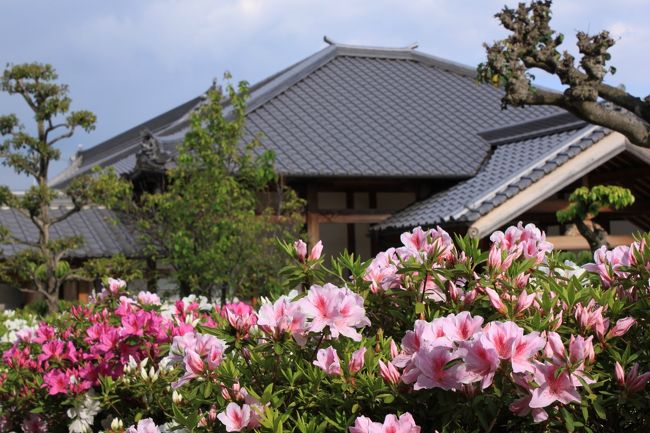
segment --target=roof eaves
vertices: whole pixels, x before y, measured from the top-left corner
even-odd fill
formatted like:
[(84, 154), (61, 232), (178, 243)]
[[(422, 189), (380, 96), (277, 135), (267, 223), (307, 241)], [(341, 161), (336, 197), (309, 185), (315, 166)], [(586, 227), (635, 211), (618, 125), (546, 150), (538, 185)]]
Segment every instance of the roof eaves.
[(459, 220), (465, 214), (469, 212), (478, 210), (485, 201), (489, 200), (498, 194), (504, 191), (510, 186), (517, 182), (531, 172), (537, 169), (541, 169), (550, 161), (551, 161), (559, 155), (566, 152), (566, 150), (583, 139), (590, 136), (595, 131), (603, 128), (593, 125), (588, 128), (580, 130), (567, 140), (564, 145), (555, 149), (547, 155), (508, 178), (488, 192), (470, 203), (465, 204), (464, 209), (451, 216), (451, 220)]

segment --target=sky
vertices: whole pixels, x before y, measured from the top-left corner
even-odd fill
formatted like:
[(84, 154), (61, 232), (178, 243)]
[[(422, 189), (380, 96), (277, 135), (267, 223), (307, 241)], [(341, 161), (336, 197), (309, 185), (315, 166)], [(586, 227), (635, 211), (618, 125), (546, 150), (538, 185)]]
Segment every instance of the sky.
[[(417, 41), (420, 51), (474, 67), (484, 59), (483, 42), (490, 42), (507, 36), (493, 15), (505, 5), (517, 6), (512, 0), (194, 0), (0, 0), (0, 65), (37, 61), (52, 64), (59, 74), (60, 81), (69, 85), (74, 109), (89, 109), (98, 116), (97, 128), (89, 134), (79, 130), (71, 139), (61, 143), (62, 160), (52, 165), (50, 177), (61, 171), (78, 148), (86, 149), (203, 93), (214, 80), (228, 70), (236, 81), (247, 80), (252, 84), (324, 48), (324, 34), (339, 43), (394, 47), (403, 47)], [(607, 80), (614, 85), (624, 84), (627, 90), (642, 97), (650, 94), (650, 0), (556, 0), (553, 6), (553, 27), (566, 35), (565, 48), (575, 53), (575, 32), (579, 30), (593, 33), (607, 28), (618, 42), (610, 51), (618, 73)], [(20, 97), (0, 94), (0, 114), (17, 113), (27, 128), (34, 121)], [(14, 174), (9, 168), (0, 167), (0, 182), (18, 190), (27, 188), (32, 181)], [(555, 88), (560, 86), (552, 78), (537, 74), (539, 84)]]

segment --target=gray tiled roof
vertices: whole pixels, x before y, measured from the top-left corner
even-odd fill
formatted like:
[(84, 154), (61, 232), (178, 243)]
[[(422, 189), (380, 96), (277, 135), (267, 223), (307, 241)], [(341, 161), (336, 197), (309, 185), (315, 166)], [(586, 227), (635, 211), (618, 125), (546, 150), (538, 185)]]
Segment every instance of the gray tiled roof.
[[(418, 52), (412, 49), (388, 49), (331, 45), (304, 60), (253, 86), (247, 110), (247, 136), (262, 133), (262, 145), (277, 155), (277, 172), (292, 176), (346, 176), (377, 177), (466, 178), (475, 174), (489, 153), (490, 145), (477, 134), (481, 131), (508, 126), (559, 113), (559, 109), (552, 107), (513, 108), (502, 111), (500, 107), (501, 90), (490, 86), (477, 84), (473, 69)], [(140, 144), (134, 133), (148, 127), (160, 140), (172, 145), (178, 144), (184, 134), (193, 101), (198, 104), (201, 98), (196, 99), (168, 113), (166, 126), (144, 124), (80, 154), (80, 165), (59, 177), (56, 184), (85, 171), (94, 165), (115, 166), (119, 173), (129, 173), (135, 166), (135, 156)]]
[[(603, 128), (587, 125), (582, 122), (575, 122), (573, 129), (565, 129), (566, 125), (544, 135), (527, 138), (518, 141), (504, 142), (500, 139), (510, 134), (496, 133), (487, 133), (502, 143), (496, 146), (490, 158), (475, 176), (427, 199), (410, 206), (380, 224), (376, 225), (374, 229), (400, 228), (455, 223), (467, 225), (473, 222), (510, 198), (598, 141), (608, 133)], [(514, 128), (508, 128), (511, 134)]]
[[(50, 233), (54, 240), (71, 236), (82, 236), (84, 241), (81, 247), (68, 253), (67, 257), (93, 258), (108, 257), (121, 253), (129, 257), (135, 257), (139, 256), (138, 242), (135, 235), (125, 225), (118, 222), (115, 213), (105, 208), (91, 207), (85, 208), (65, 220), (52, 225)], [(8, 228), (12, 235), (22, 241), (33, 243), (38, 241), (38, 231), (32, 222), (13, 209), (0, 208), (0, 224)], [(27, 247), (20, 244), (6, 244), (0, 246), (3, 256), (11, 256)], [(67, 210), (62, 208), (55, 208), (51, 210), (53, 218)]]

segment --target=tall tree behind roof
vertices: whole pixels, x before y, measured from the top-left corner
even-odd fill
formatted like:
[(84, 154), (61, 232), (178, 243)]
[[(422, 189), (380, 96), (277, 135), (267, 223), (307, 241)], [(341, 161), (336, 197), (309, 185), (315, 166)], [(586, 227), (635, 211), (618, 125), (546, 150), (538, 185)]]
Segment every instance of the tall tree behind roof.
[(301, 204), (293, 192), (283, 187), (274, 170), (274, 155), (269, 151), (262, 151), (258, 138), (244, 143), (245, 106), (248, 95), (248, 84), (241, 81), (237, 87), (227, 82), (224, 92), (215, 86), (208, 92), (206, 100), (191, 117), (189, 129), (179, 150), (174, 167), (168, 173), (165, 191), (144, 193), (138, 210), (140, 227), (152, 259), (165, 262), (173, 267), (173, 276), (180, 285), (182, 294), (195, 293), (211, 296), (215, 290), (226, 286), (237, 296), (253, 296), (261, 294), (271, 286), (283, 263), (275, 249), (276, 239), (292, 240), (298, 233), (303, 220), (299, 212)]

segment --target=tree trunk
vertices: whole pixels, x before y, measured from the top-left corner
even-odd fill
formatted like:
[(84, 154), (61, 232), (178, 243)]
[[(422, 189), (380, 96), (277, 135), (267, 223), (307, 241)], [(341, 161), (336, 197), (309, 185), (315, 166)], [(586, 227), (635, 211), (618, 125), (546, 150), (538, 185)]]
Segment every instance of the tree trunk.
[(190, 295), (191, 294), (189, 282), (185, 280), (180, 280), (179, 283), (179, 296), (182, 298)]
[(590, 220), (584, 221), (580, 220), (576, 220), (575, 223), (579, 232), (587, 241), (590, 247), (592, 253), (604, 246), (609, 249), (610, 245), (607, 240), (607, 232), (600, 226), (596, 223)]

